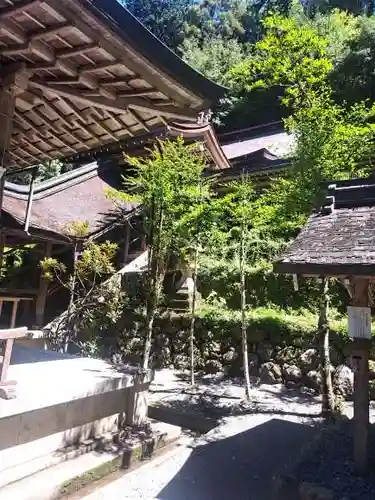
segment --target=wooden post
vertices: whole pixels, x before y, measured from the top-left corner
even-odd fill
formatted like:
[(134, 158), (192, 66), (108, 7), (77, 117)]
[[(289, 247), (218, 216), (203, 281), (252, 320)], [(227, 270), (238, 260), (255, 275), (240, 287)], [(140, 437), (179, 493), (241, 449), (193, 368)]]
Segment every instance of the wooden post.
[(129, 250), (130, 240), (131, 230), (130, 225), (128, 221), (126, 221), (125, 223), (125, 227), (124, 246), (123, 263), (124, 267), (127, 263), (128, 261)]
[(4, 88), (0, 90), (0, 105), (1, 119), (2, 125), (0, 133), (0, 166), (2, 167), (6, 165), (7, 161), (7, 152), (10, 142), (13, 125), (13, 120), (15, 109), (15, 93), (9, 88)]
[(2, 228), (0, 223), (0, 272), (3, 266), (4, 253), (4, 249), (6, 244), (6, 235), (4, 230)]
[(11, 399), (16, 397), (15, 386), (18, 383), (14, 380), (7, 380), (7, 376), (8, 370), (10, 363), (14, 339), (18, 338), (25, 337), (27, 333), (27, 327), (22, 327), (20, 328), (15, 328), (0, 330), (0, 341), (3, 342), (3, 353), (2, 360), (0, 366), (0, 398), (7, 399)]
[[(38, 294), (36, 300), (36, 325), (38, 329), (44, 326), (44, 318), (46, 301), (49, 282), (44, 278), (42, 274), (42, 269), (40, 272), (40, 281)], [(52, 253), (52, 242), (48, 241), (46, 246), (45, 251), (44, 257), (49, 258)]]
[(354, 278), (351, 280), (352, 290), (352, 296), (351, 305), (348, 309), (349, 329), (349, 334), (353, 339), (353, 347), (352, 356), (354, 372), (354, 391), (353, 395), (354, 405), (353, 428), (353, 440), (354, 462), (355, 471), (358, 475), (366, 473), (368, 466), (368, 440), (369, 418), (369, 373), (368, 364), (369, 350), (371, 346), (371, 312), (369, 306), (369, 280), (362, 278)]

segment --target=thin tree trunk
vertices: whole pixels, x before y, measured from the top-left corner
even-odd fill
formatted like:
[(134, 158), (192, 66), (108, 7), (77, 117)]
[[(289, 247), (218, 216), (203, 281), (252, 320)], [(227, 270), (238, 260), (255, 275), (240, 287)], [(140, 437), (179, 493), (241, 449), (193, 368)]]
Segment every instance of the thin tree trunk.
[(328, 322), (329, 300), (329, 281), (327, 277), (322, 279), (320, 306), (320, 312), (318, 324), (318, 329), (320, 345), (321, 368), (322, 384), (322, 414), (327, 418), (332, 416), (334, 412), (334, 396), (332, 382), (330, 357), (329, 344), (329, 327)]
[[(152, 223), (151, 228), (152, 240), (150, 241), (149, 254), (149, 264), (148, 268), (149, 280), (149, 298), (146, 304), (146, 336), (144, 349), (143, 362), (142, 366), (144, 370), (148, 370), (152, 343), (153, 324), (158, 306), (163, 279), (165, 272), (165, 264), (161, 270), (160, 260), (161, 262), (161, 245), (163, 226), (163, 222), (164, 216), (162, 203), (160, 204), (158, 225), (155, 227), (155, 223)], [(153, 240), (157, 230), (157, 243), (155, 247)], [(153, 207), (153, 219), (155, 215), (155, 211)]]
[(198, 251), (195, 247), (194, 253), (193, 276), (193, 287), (191, 299), (191, 311), (190, 334), (190, 378), (191, 386), (195, 386), (195, 361), (194, 357), (195, 325), (196, 300), (196, 296), (197, 286), (196, 287), (197, 280), (197, 273)]
[(152, 343), (153, 326), (156, 312), (156, 307), (154, 303), (148, 312), (147, 310), (146, 323), (146, 336), (144, 349), (143, 364), (143, 369), (146, 370), (148, 369)]
[(77, 270), (76, 269), (77, 259), (78, 245), (76, 242), (73, 248), (73, 272), (70, 293), (69, 302), (67, 312), (67, 318), (66, 327), (67, 329), (64, 336), (63, 348), (63, 352), (67, 354), (68, 348), (70, 343), (74, 332), (69, 331), (71, 328), (74, 329), (74, 324), (71, 323), (71, 316), (74, 305), (75, 292), (76, 284), (76, 278), (77, 280), (76, 274)]
[(241, 329), (243, 362), (243, 366), (245, 381), (245, 398), (250, 401), (250, 396), (251, 386), (249, 372), (248, 352), (247, 337), (246, 303), (246, 293), (245, 270), (245, 246), (244, 229), (242, 226), (241, 231), (241, 237), (240, 260), (240, 277), (241, 299)]

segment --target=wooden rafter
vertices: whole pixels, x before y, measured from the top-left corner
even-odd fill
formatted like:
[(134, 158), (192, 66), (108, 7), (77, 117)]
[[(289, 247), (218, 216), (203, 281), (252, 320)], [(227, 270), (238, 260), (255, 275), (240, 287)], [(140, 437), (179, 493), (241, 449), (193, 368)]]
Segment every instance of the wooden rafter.
[[(147, 131), (170, 120), (195, 121), (198, 108), (206, 98), (195, 92), (195, 83), (185, 86), (180, 78), (173, 78), (173, 69), (164, 66), (163, 57), (150, 57), (154, 51), (139, 47), (116, 30), (110, 17), (97, 15), (96, 10), (81, 0), (78, 5), (74, 0), (5, 0), (8, 6), (0, 8), (0, 48), (1, 66), (11, 74), (19, 71), (20, 79), (11, 88), (16, 95), (15, 104), (16, 111), (13, 138), (10, 144), (12, 153), (7, 161), (24, 165), (67, 155), (74, 156), (93, 148), (104, 150), (109, 142), (115, 141)], [(2, 84), (7, 86), (11, 84), (3, 77)]]
[(171, 108), (167, 110), (161, 110), (150, 102), (136, 98), (118, 98), (114, 101), (104, 98), (90, 97), (86, 97), (83, 92), (67, 90), (64, 86), (58, 85), (51, 86), (47, 85), (42, 81), (35, 79), (31, 79), (29, 83), (31, 86), (68, 98), (68, 99), (78, 101), (88, 106), (93, 106), (115, 112), (126, 112), (129, 107), (143, 111), (149, 112), (151, 111), (160, 113), (171, 118), (179, 118), (183, 117), (188, 120), (196, 121), (196, 112), (189, 108)]
[[(72, 147), (65, 142), (61, 141), (60, 131), (56, 123), (47, 118), (38, 108), (34, 108), (33, 111), (39, 119), (47, 125), (51, 129), (56, 133), (56, 137), (58, 137), (61, 142), (65, 143), (68, 147)], [(80, 144), (84, 149), (89, 149), (89, 146), (81, 139), (75, 134), (65, 125), (60, 125), (61, 130), (71, 137), (75, 142)]]
[(67, 49), (63, 49), (59, 51), (56, 51), (56, 58), (59, 59), (66, 59), (79, 55), (81, 55), (89, 51), (96, 49), (98, 49), (98, 44), (96, 43), (92, 43), (90, 44), (85, 44), (80, 46)]
[(117, 137), (111, 129), (105, 125), (105, 124), (102, 119), (101, 121), (96, 118), (91, 110), (85, 110), (87, 111), (83, 114), (87, 117), (88, 116), (94, 123), (96, 125), (104, 130), (113, 140), (117, 140)]
[[(117, 59), (123, 61), (127, 68), (129, 68), (133, 73), (138, 74), (139, 72), (139, 65), (134, 58), (134, 54), (132, 54), (130, 49), (127, 48), (129, 55), (125, 60), (123, 51), (118, 47), (114, 46), (111, 42), (102, 37), (99, 42), (97, 32), (92, 27), (87, 24), (81, 19), (78, 16), (75, 20), (75, 27), (96, 44), (100, 44), (100, 48), (104, 50), (107, 54), (111, 54)], [(146, 64), (144, 68), (147, 72), (147, 81), (154, 87), (159, 89), (167, 95), (172, 92), (170, 86)], [(49, 0), (49, 4), (58, 14), (59, 10), (67, 19), (71, 14), (64, 4), (61, 3), (59, 8), (58, 0)], [(173, 98), (182, 105), (187, 105), (188, 100), (182, 96), (180, 93), (172, 91)]]
[[(46, 136), (34, 122), (26, 116), (17, 112), (15, 114), (17, 118), (23, 121), (30, 127), (37, 136), (43, 140), (45, 140)], [(76, 153), (78, 152), (78, 150), (57, 133), (56, 134), (52, 127), (48, 129), (48, 133), (56, 140), (60, 142), (64, 146)], [(48, 127), (47, 123), (46, 124)]]
[(31, 33), (29, 35), (30, 40), (36, 40), (45, 39), (50, 37), (59, 33), (62, 33), (69, 29), (71, 29), (74, 27), (73, 23), (64, 21), (48, 28), (42, 28)]
[(138, 114), (136, 110), (133, 110), (129, 109), (128, 111), (138, 123), (140, 123), (144, 129), (148, 132), (150, 131), (150, 129), (144, 119)]
[(20, 13), (22, 13), (35, 6), (41, 3), (41, 0), (22, 0), (20, 1), (15, 4), (0, 10), (0, 19), (8, 19)]

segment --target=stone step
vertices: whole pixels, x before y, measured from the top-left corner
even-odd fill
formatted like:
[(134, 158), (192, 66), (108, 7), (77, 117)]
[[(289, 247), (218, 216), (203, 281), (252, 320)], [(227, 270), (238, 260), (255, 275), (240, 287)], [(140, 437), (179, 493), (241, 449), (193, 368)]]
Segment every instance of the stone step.
[(58, 460), (55, 455), (55, 463), (46, 467), (47, 461), (46, 456), (43, 469), (30, 474), (30, 464), (23, 464), (19, 467), (24, 467), (24, 477), (1, 488), (1, 500), (54, 500), (60, 496), (73, 493), (88, 484), (120, 469), (127, 469), (139, 461), (151, 458), (160, 449), (177, 441), (181, 436), (181, 428), (161, 422), (151, 421), (152, 436), (138, 439), (133, 437), (119, 444), (108, 441), (103, 442), (101, 448), (93, 449), (88, 443), (68, 452), (62, 450)]

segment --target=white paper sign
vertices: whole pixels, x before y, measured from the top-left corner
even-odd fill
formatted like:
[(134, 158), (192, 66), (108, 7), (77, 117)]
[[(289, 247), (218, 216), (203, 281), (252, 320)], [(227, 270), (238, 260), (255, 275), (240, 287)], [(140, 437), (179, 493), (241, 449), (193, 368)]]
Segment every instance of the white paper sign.
[(360, 307), (350, 306), (347, 308), (348, 312), (348, 330), (350, 338), (360, 338), (371, 339), (371, 309), (367, 307)]

